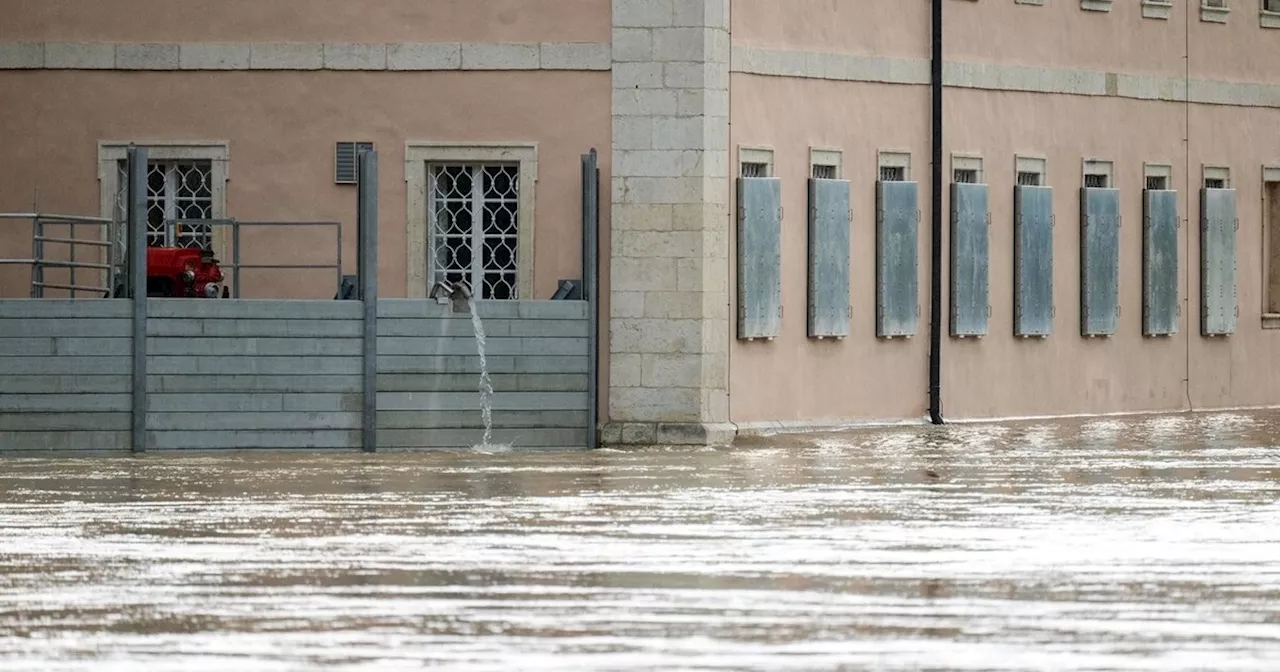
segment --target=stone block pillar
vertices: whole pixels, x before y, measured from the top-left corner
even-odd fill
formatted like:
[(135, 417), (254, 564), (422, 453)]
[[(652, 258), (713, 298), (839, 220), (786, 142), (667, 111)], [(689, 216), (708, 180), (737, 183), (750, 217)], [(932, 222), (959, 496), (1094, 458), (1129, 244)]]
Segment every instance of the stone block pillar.
[(603, 437), (605, 444), (726, 444), (736, 434), (728, 413), (729, 273), (729, 228), (731, 221), (728, 156), (729, 0), (612, 0), (612, 207), (609, 423)]

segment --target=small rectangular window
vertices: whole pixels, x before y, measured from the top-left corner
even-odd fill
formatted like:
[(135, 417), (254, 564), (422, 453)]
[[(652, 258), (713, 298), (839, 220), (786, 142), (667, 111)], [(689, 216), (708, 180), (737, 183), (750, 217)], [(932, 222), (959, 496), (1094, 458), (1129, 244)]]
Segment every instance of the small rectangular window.
[(1106, 175), (1102, 174), (1086, 174), (1084, 177), (1084, 183), (1086, 188), (1108, 188), (1108, 180)]
[(1146, 190), (1168, 190), (1168, 177), (1161, 175), (1148, 175), (1146, 178)]
[(768, 164), (756, 162), (743, 162), (741, 165), (742, 177), (751, 178), (762, 178), (769, 177)]
[(1267, 283), (1265, 289), (1265, 312), (1272, 315), (1280, 314), (1280, 169), (1264, 169), (1263, 199), (1264, 223), (1264, 232), (1267, 248), (1264, 260), (1267, 267)]
[(878, 153), (878, 179), (882, 182), (895, 182), (910, 181), (910, 153), (883, 151)]
[(1037, 172), (1025, 171), (1019, 171), (1017, 174), (1017, 184), (1020, 186), (1041, 186), (1041, 174)]
[(1083, 171), (1082, 182), (1085, 188), (1096, 189), (1108, 189), (1114, 186), (1113, 178), (1114, 172), (1112, 162), (1104, 160), (1086, 159), (1083, 163)]
[(812, 168), (812, 177), (816, 179), (827, 179), (832, 180), (837, 179), (837, 173), (836, 166), (832, 165), (814, 165)]
[(428, 191), (431, 260), (435, 278), (455, 284), (466, 283), (480, 300), (514, 300), (518, 297), (519, 180), (519, 165), (500, 163), (464, 163), (430, 165)]
[(1229, 168), (1221, 166), (1204, 166), (1203, 171), (1203, 187), (1209, 189), (1227, 189), (1231, 186)]
[(983, 159), (979, 155), (953, 153), (951, 157), (952, 179), (954, 183), (969, 184), (983, 184), (982, 165)]
[(905, 181), (905, 169), (900, 166), (882, 166), (880, 169), (880, 181), (888, 182)]
[(977, 171), (974, 169), (959, 168), (954, 170), (953, 179), (954, 183), (969, 184), (974, 184), (978, 183)]
[(773, 149), (761, 147), (751, 147), (739, 146), (739, 175), (744, 178), (768, 178), (773, 176)]

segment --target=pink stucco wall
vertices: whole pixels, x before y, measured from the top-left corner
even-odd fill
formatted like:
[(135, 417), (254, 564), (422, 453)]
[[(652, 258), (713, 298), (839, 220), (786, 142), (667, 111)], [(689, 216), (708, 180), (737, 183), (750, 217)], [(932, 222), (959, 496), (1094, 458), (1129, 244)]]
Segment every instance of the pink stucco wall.
[[(608, 72), (296, 73), (279, 72), (159, 73), (12, 71), (0, 73), (0, 87), (13, 102), (0, 117), (0, 142), (6, 157), (0, 166), (0, 211), (29, 210), (37, 188), (42, 211), (99, 215), (97, 149), (99, 140), (229, 140), (228, 215), (241, 220), (337, 220), (345, 223), (347, 272), (355, 272), (355, 189), (333, 184), (333, 143), (342, 140), (373, 140), (380, 149), (380, 289), (387, 297), (406, 294), (406, 195), (404, 149), (406, 141), (487, 142), (535, 142), (539, 144), (534, 273), (536, 297), (549, 298), (559, 279), (580, 276), (580, 153), (598, 147), (605, 184), (609, 183), (610, 81)], [(330, 233), (245, 231), (245, 262), (329, 263), (335, 252)], [(247, 296), (332, 297), (333, 280), (327, 272), (291, 272), (243, 277)], [(0, 256), (29, 256), (31, 242), (26, 228), (0, 231)], [(26, 269), (0, 269), (0, 296), (24, 296), (28, 291)]]
[(181, 42), (186, 41), (250, 42), (254, 41), (455, 42), (608, 42), (611, 30), (609, 3), (593, 0), (378, 0), (373, 4), (343, 0), (185, 0), (181, 2), (156, 2), (152, 0), (22, 0), (6, 3), (4, 21), (0, 22), (0, 40)]

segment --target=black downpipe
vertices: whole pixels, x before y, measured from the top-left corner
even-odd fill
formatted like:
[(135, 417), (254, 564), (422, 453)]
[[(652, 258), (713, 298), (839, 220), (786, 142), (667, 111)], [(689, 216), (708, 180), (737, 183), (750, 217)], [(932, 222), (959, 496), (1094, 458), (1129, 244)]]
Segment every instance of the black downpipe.
[(930, 319), (931, 323), (929, 369), (929, 409), (930, 421), (936, 425), (943, 425), (941, 393), (941, 370), (942, 316), (943, 212), (942, 192), (943, 186), (943, 79), (942, 24), (943, 0), (932, 0), (932, 53), (931, 57), (932, 119), (932, 141), (931, 266)]

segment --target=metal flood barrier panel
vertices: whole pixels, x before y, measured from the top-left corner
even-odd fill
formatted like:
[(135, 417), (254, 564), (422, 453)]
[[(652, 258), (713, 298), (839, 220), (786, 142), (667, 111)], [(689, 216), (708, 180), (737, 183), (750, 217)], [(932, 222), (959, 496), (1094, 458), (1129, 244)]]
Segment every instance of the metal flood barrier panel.
[(918, 233), (920, 217), (917, 182), (881, 181), (877, 183), (877, 226), (876, 230), (877, 250), (877, 336), (883, 338), (914, 336), (918, 332), (919, 314), (918, 287), (918, 258), (919, 254)]
[(1177, 192), (1169, 190), (1145, 190), (1144, 195), (1143, 299), (1143, 333), (1147, 336), (1165, 336), (1177, 334), (1179, 326), (1179, 312), (1178, 271), (1179, 265)]
[(1220, 336), (1234, 333), (1238, 316), (1236, 276), (1236, 242), (1238, 223), (1236, 212), (1236, 197), (1234, 189), (1216, 189), (1204, 188), (1201, 195), (1201, 281), (1202, 333), (1206, 336)]
[(737, 238), (738, 323), (737, 338), (742, 339), (774, 338), (780, 334), (781, 318), (781, 225), (782, 221), (781, 182), (778, 178), (738, 178), (738, 215)]
[(989, 310), (989, 229), (988, 186), (981, 184), (953, 183), (951, 187), (951, 335), (961, 337), (979, 337), (988, 334)]
[(1053, 191), (1051, 187), (1028, 186), (1015, 186), (1014, 313), (1014, 332), (1016, 336), (1046, 337), (1052, 333), (1054, 312), (1053, 295), (1053, 230), (1054, 222), (1052, 204)]
[(812, 178), (809, 182), (808, 261), (808, 336), (814, 338), (843, 338), (849, 336), (851, 315), (850, 290), (850, 241), (851, 211), (850, 182), (846, 180), (822, 179)]
[[(355, 451), (362, 449), (365, 396), (363, 301), (149, 299), (145, 329), (146, 372), (143, 445), (135, 447), (131, 433), (133, 406), (131, 300), (44, 300), (0, 300), (0, 336), (8, 344), (0, 354), (0, 453), (52, 451), (156, 451), (262, 449)], [(430, 299), (381, 299), (377, 305), (378, 324), (374, 407), (378, 450), (468, 449), (481, 441), (483, 426), (478, 388), (480, 365), (470, 313)], [(493, 440), (520, 450), (587, 448), (589, 422), (589, 313), (586, 301), (477, 301), (487, 338), (487, 361), (493, 384)]]
[(1117, 332), (1119, 308), (1119, 238), (1120, 219), (1119, 190), (1106, 188), (1081, 188), (1081, 276), (1080, 281), (1081, 335), (1086, 336), (1111, 336)]

